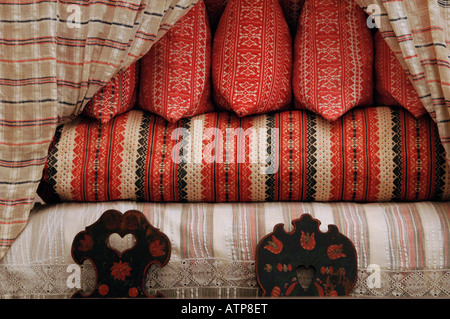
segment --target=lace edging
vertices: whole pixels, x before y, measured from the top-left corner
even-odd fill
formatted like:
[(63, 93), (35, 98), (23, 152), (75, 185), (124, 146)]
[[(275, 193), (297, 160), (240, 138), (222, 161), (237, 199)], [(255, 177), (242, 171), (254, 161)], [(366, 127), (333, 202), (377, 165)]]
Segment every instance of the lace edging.
[[(164, 293), (167, 298), (205, 298), (209, 297), (224, 298), (261, 297), (262, 293), (256, 281), (254, 261), (238, 261), (216, 258), (208, 259), (190, 259), (170, 261), (164, 268), (153, 268), (147, 276), (145, 283), (146, 290), (151, 294), (157, 291)], [(95, 272), (92, 265), (88, 262), (78, 267), (78, 276), (74, 270), (79, 265), (61, 264), (0, 265), (0, 298), (70, 298), (79, 288), (87, 294), (94, 289), (95, 281)], [(450, 269), (424, 270), (392, 270), (366, 268), (358, 270), (358, 278), (351, 297), (450, 297)]]

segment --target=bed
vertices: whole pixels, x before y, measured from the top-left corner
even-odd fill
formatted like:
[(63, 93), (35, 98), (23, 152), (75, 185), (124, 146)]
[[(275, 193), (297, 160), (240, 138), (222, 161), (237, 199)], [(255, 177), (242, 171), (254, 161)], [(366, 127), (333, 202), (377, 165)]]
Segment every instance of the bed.
[(73, 276), (76, 265), (70, 253), (72, 242), (77, 233), (96, 221), (105, 210), (114, 209), (124, 212), (133, 209), (141, 210), (152, 225), (158, 228), (172, 240), (172, 255), (169, 264), (150, 273), (146, 279), (145, 286), (149, 292), (160, 291), (168, 298), (180, 299), (217, 298), (262, 298), (262, 292), (256, 280), (255, 271), (256, 246), (262, 237), (273, 230), (274, 225), (282, 223), (288, 231), (292, 229), (291, 221), (307, 212), (322, 222), (321, 229), (326, 231), (328, 224), (334, 224), (354, 242), (358, 255), (358, 275), (356, 284), (350, 296), (356, 298), (445, 298), (449, 295), (448, 276), (448, 203), (425, 202), (413, 203), (377, 203), (367, 204), (345, 203), (253, 203), (211, 204), (207, 203), (187, 204), (174, 203), (164, 204), (127, 202), (87, 203), (66, 203), (48, 206), (36, 206), (30, 218), (30, 224), (5, 257), (0, 268), (2, 296), (6, 298), (69, 298), (80, 288), (87, 294), (95, 288), (95, 272), (91, 263), (86, 262), (80, 267), (79, 278)]
[[(73, 249), (74, 239), (109, 210), (141, 212), (150, 224), (166, 235), (170, 242), (171, 252), (167, 264), (149, 267), (142, 288), (152, 295), (158, 292), (171, 299), (235, 298), (264, 298), (265, 294), (257, 277), (258, 244), (280, 224), (288, 232), (293, 231), (293, 222), (306, 214), (318, 221), (323, 232), (332, 224), (353, 243), (356, 253), (356, 281), (348, 295), (352, 298), (446, 298), (450, 296), (450, 171), (448, 158), (446, 101), (424, 93), (420, 78), (406, 65), (412, 58), (403, 59), (392, 28), (373, 30), (366, 24), (371, 2), (297, 1), (263, 1), (261, 5), (243, 1), (204, 1), (169, 7), (184, 13), (173, 26), (163, 25), (168, 36), (161, 35), (139, 55), (128, 54), (126, 66), (84, 92), (84, 104), (75, 113), (44, 123), (52, 129), (42, 144), (43, 161), (32, 163), (38, 172), (31, 203), (20, 196), (9, 206), (29, 205), (29, 216), (2, 222), (5, 227), (23, 226), (15, 239), (1, 239), (6, 249), (0, 263), (0, 298), (71, 298), (78, 290), (88, 295), (96, 289), (96, 268), (89, 259), (81, 264), (74, 261)], [(343, 44), (341, 53), (328, 45), (334, 41), (329, 31), (314, 33), (325, 19), (332, 24), (326, 10), (339, 11), (336, 23), (346, 23), (359, 45)], [(122, 252), (135, 245), (132, 237), (111, 238), (109, 243)], [(382, 20), (394, 14), (398, 4), (379, 5)], [(346, 61), (339, 76), (330, 71), (336, 64), (331, 54), (342, 54), (340, 61)], [(260, 66), (254, 62), (255, 44), (266, 45)], [(129, 3), (115, 9), (139, 12), (145, 8)], [(116, 48), (125, 44), (103, 39), (102, 45)], [(253, 40), (256, 30), (263, 30), (263, 44)], [(256, 23), (259, 8), (266, 19), (263, 25)], [(315, 53), (310, 50), (314, 41), (325, 45)], [(230, 66), (234, 53), (243, 61)], [(69, 56), (69, 40), (61, 38)], [(88, 37), (94, 46), (102, 39)], [(138, 31), (139, 37), (149, 37), (147, 33)], [(257, 95), (251, 89), (261, 84)], [(5, 160), (0, 162), (5, 168), (11, 165)], [(189, 58), (181, 52), (194, 51)], [(244, 44), (231, 41), (242, 37)], [(65, 81), (60, 88), (74, 85)], [(337, 94), (335, 84), (344, 89)], [(347, 102), (337, 107), (339, 98)], [(192, 84), (189, 94), (183, 89)], [(179, 90), (175, 97), (170, 88)], [(312, 64), (317, 68), (311, 76)]]

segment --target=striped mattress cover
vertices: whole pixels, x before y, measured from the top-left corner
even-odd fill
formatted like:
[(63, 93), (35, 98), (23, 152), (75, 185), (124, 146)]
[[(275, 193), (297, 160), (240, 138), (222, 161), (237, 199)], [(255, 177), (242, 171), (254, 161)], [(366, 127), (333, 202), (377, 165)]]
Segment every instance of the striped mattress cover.
[(221, 203), (155, 203), (127, 201), (92, 203), (63, 203), (48, 205), (38, 205), (33, 209), (27, 226), (0, 263), (0, 298), (69, 298), (80, 287), (86, 292), (92, 290), (95, 283), (95, 273), (92, 265), (87, 262), (81, 266), (79, 280), (68, 280), (75, 264), (69, 252), (75, 235), (97, 220), (105, 210), (114, 209), (124, 212), (133, 209), (142, 211), (152, 225), (158, 228), (170, 238), (172, 246), (171, 260), (164, 268), (157, 268), (147, 276), (145, 286), (149, 292), (156, 290), (163, 292), (169, 298), (227, 298), (260, 297), (261, 293), (255, 275), (255, 254), (257, 243), (279, 223), (284, 223), (286, 230), (291, 230), (293, 220), (307, 212), (321, 222), (321, 230), (326, 231), (329, 224), (333, 224), (354, 243), (357, 252), (358, 278), (351, 297), (450, 297), (450, 202), (380, 203), (359, 203), (341, 202), (329, 203), (309, 202)]

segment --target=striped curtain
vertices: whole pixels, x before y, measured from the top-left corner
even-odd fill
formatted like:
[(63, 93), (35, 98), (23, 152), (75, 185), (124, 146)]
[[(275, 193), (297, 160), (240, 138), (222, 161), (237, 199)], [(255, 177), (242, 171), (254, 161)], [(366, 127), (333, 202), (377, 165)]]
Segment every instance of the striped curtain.
[(355, 0), (373, 19), (369, 24), (375, 23), (382, 35), (398, 58), (410, 78), (426, 109), (437, 124), (441, 140), (447, 153), (447, 162), (450, 162), (450, 33), (450, 0), (398, 0), (394, 1), (378, 0)]
[(195, 4), (198, 0), (71, 0), (67, 1), (47, 0), (7, 0), (0, 3), (0, 259), (26, 225), (47, 156), (48, 148), (58, 124), (69, 121), (80, 113), (89, 99), (118, 72), (145, 54), (158, 39)]

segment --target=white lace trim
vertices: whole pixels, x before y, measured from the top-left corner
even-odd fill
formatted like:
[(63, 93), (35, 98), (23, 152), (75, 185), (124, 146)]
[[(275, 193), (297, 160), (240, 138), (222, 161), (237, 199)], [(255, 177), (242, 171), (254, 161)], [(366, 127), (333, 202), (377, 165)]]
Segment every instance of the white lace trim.
[[(212, 259), (192, 259), (171, 261), (163, 268), (153, 268), (145, 280), (145, 288), (151, 294), (158, 290), (169, 298), (226, 298), (261, 297), (261, 291), (257, 283), (255, 275), (255, 263), (251, 261), (238, 261), (210, 258)], [(374, 276), (372, 269), (359, 269), (357, 282), (351, 296), (360, 297), (450, 297), (450, 269), (426, 270), (381, 270)], [(68, 279), (72, 272), (68, 272), (69, 264), (37, 264), (33, 265), (0, 265), (0, 298), (69, 298), (79, 289), (68, 287)], [(80, 270), (80, 287), (86, 294), (94, 289), (95, 281), (95, 274), (93, 266), (89, 263), (85, 263)]]

